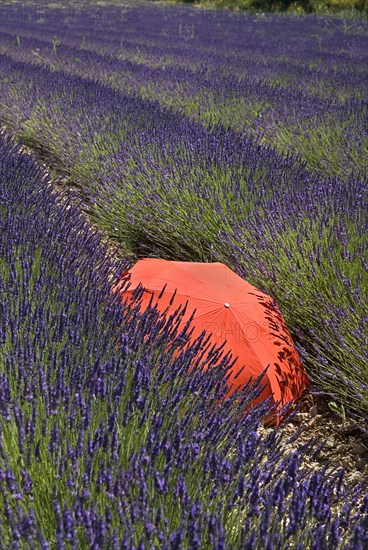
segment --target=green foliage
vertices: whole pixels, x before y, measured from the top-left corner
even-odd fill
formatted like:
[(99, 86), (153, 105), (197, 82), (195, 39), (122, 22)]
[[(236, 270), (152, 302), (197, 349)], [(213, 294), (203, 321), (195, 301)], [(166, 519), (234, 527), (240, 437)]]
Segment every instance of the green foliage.
[(240, 10), (263, 12), (287, 12), (327, 13), (331, 12), (338, 13), (340, 12), (353, 14), (355, 12), (368, 12), (368, 0), (181, 0), (185, 3), (196, 4), (205, 7), (212, 7), (221, 9)]
[[(253, 174), (243, 164), (216, 165), (216, 158), (204, 165), (185, 140), (177, 142), (175, 151), (169, 150), (154, 140), (125, 150), (123, 145), (136, 139), (129, 126), (132, 122), (106, 111), (102, 115), (98, 101), (80, 112), (77, 106), (79, 87), (60, 88), (48, 103), (41, 94), (32, 93), (32, 82), (8, 73), (1, 76), (5, 92), (1, 107), (3, 116), (8, 116), (22, 141), (41, 151), (78, 189), (94, 222), (129, 253), (193, 261), (223, 261), (276, 298), (316, 380), (345, 404), (367, 412), (368, 395), (357, 398), (358, 389), (365, 375), (364, 340), (357, 338), (365, 312), (361, 297), (368, 294), (368, 279), (358, 259), (364, 254), (366, 235), (357, 235), (366, 217), (358, 208), (356, 218), (347, 221), (343, 212), (335, 218), (327, 198), (321, 202), (321, 212), (301, 215), (293, 228), (272, 226), (258, 194), (249, 193), (249, 181), (255, 190), (264, 184), (274, 198), (284, 193), (283, 176), (272, 177), (259, 165)], [(323, 18), (323, 24), (316, 23), (309, 41), (309, 60), (281, 52), (262, 54), (270, 69), (259, 77), (265, 90), (264, 99), (247, 88), (236, 91), (237, 79), (245, 78), (238, 71), (237, 55), (241, 61), (243, 53), (231, 50), (220, 77), (234, 82), (234, 90), (225, 88), (217, 94), (205, 83), (191, 91), (190, 80), (166, 82), (163, 70), (157, 79), (134, 79), (134, 71), (122, 74), (101, 70), (106, 59), (102, 54), (101, 66), (86, 67), (63, 55), (52, 55), (52, 35), (42, 55), (42, 65), (62, 75), (65, 66), (88, 80), (99, 74), (100, 82), (125, 94), (129, 92), (156, 101), (212, 128), (219, 122), (228, 130), (246, 131), (266, 146), (273, 145), (282, 155), (286, 150), (301, 157), (313, 174), (318, 173), (322, 179), (335, 174), (350, 187), (349, 176), (353, 170), (366, 171), (368, 152), (367, 134), (360, 131), (366, 119), (365, 89), (352, 85), (349, 75), (365, 77), (364, 63), (347, 54), (351, 42), (367, 33), (362, 20), (344, 19), (342, 24), (333, 18)], [(120, 46), (117, 56), (150, 69), (189, 64), (185, 59), (164, 50), (160, 56), (151, 55), (149, 50)], [(339, 110), (311, 112), (309, 116), (299, 112), (300, 102), (282, 105), (277, 96), (291, 88), (298, 95), (339, 106)], [(178, 20), (176, 30), (186, 50), (197, 31), (194, 24), (187, 25), (189, 32), (185, 33), (183, 24)], [(257, 38), (263, 20), (289, 22), (277, 16), (259, 16), (252, 18), (252, 31)], [(263, 230), (262, 241), (248, 229), (256, 217)], [(331, 312), (340, 305), (343, 311), (331, 329), (333, 316), (322, 302), (326, 298)], [(147, 128), (143, 114), (137, 111), (134, 120), (135, 130)], [(217, 75), (209, 60), (205, 76), (208, 84)], [(245, 55), (256, 65), (262, 58), (250, 48)], [(80, 48), (94, 48), (91, 37), (80, 42)], [(335, 50), (340, 62), (323, 59)], [(342, 246), (337, 237), (341, 228), (347, 233)], [(232, 252), (223, 242), (224, 234), (233, 245)], [(199, 70), (194, 55), (189, 69)], [(324, 223), (324, 211), (330, 211), (330, 223)], [(335, 32), (339, 32), (340, 41), (337, 47), (333, 41)], [(356, 101), (359, 107), (350, 110), (345, 107)], [(7, 270), (0, 263), (0, 272), (7, 276)], [(23, 44), (15, 54), (24, 55)], [(344, 379), (351, 380), (351, 387), (344, 386)], [(290, 43), (295, 53), (298, 47), (295, 41)], [(337, 364), (342, 377), (336, 375)], [(279, 111), (284, 107), (284, 118)]]

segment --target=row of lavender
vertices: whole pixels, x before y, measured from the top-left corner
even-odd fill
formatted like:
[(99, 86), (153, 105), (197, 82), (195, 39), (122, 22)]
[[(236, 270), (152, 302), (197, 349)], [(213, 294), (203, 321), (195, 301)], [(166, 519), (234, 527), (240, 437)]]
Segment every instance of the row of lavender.
[(80, 11), (71, 9), (22, 11), (11, 6), (3, 15), (4, 22), (1, 34), (1, 52), (17, 60), (48, 66), (52, 70), (61, 70), (105, 83), (120, 91), (135, 93), (181, 110), (190, 116), (208, 123), (220, 120), (226, 125), (262, 137), (263, 142), (275, 144), (281, 150), (289, 149), (303, 156), (311, 167), (327, 173), (342, 173), (348, 176), (352, 168), (366, 162), (367, 138), (363, 125), (367, 115), (366, 93), (367, 73), (367, 26), (364, 22), (308, 17), (292, 20), (282, 17), (262, 18), (195, 10), (181, 7), (160, 8), (142, 5), (135, 9), (109, 8)]
[(257, 407), (245, 418), (240, 414), (257, 389), (247, 390), (220, 405), (217, 398), (225, 391), (223, 380), (227, 365), (215, 352), (205, 356), (209, 369), (205, 372), (200, 358), (206, 342), (202, 339), (183, 352), (187, 329), (178, 334), (177, 323), (181, 312), (168, 320), (152, 309), (138, 315), (137, 306), (121, 307), (120, 299), (111, 294), (108, 278), (116, 280), (124, 266), (110, 259), (100, 237), (70, 201), (62, 201), (32, 157), (20, 152), (14, 143), (0, 134), (0, 461), (0, 529), (4, 548), (168, 548), (234, 548), (307, 547), (364, 549), (368, 541), (368, 501), (361, 486), (347, 486), (342, 471), (309, 471), (300, 466), (304, 453), (319, 453), (310, 443), (284, 458), (274, 430), (258, 433), (265, 408)]
[[(139, 255), (156, 255), (168, 258), (225, 262), (256, 285), (270, 293), (277, 299), (292, 330), (310, 375), (321, 383), (321, 388), (354, 410), (366, 414), (368, 410), (367, 352), (368, 282), (367, 223), (367, 179), (364, 173), (342, 178), (316, 175), (291, 156), (284, 157), (262, 146), (259, 141), (216, 124), (209, 130), (173, 111), (163, 109), (160, 104), (112, 90), (108, 85), (70, 74), (2, 56), (2, 116), (9, 126), (26, 142), (43, 151), (78, 187), (86, 208), (100, 227), (126, 247)], [(362, 115), (358, 109), (356, 119)]]

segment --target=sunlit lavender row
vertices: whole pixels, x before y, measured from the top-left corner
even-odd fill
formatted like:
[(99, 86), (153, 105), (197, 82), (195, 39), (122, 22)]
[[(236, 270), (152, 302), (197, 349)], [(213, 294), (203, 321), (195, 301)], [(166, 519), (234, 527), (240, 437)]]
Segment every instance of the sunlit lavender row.
[[(284, 35), (282, 46), (269, 32), (271, 20), (230, 16), (212, 17), (191, 10), (146, 8), (126, 12), (104, 11), (48, 11), (33, 18), (8, 6), (9, 16), (1, 38), (2, 120), (19, 138), (39, 151), (77, 187), (86, 210), (107, 234), (133, 253), (182, 260), (221, 261), (277, 299), (294, 336), (311, 378), (320, 384), (320, 389), (360, 414), (368, 411), (367, 349), (368, 287), (366, 142), (366, 96), (359, 82), (366, 77), (364, 41), (367, 36), (363, 23), (309, 18), (294, 20), (281, 18), (271, 19)], [(257, 126), (253, 128), (240, 104), (239, 86), (248, 86), (261, 107), (272, 104), (279, 124), (284, 114), (291, 141), (300, 158), (267, 147), (264, 135), (271, 118), (257, 115)], [(317, 167), (298, 144), (294, 128), (305, 122), (332, 138), (332, 148), (327, 155), (337, 174), (330, 174), (329, 164)], [(203, 90), (209, 88), (222, 106), (227, 102), (225, 90), (233, 90), (237, 100), (235, 107), (245, 114), (240, 128), (231, 130), (221, 123), (204, 126), (201, 112), (213, 112), (213, 103), (205, 104)], [(231, 79), (231, 65), (215, 38), (222, 31), (244, 80), (240, 83)], [(196, 45), (184, 38), (173, 43), (173, 27), (191, 21)], [(192, 118), (182, 104), (191, 106), (191, 95), (183, 91), (187, 82), (198, 87), (198, 115)], [(183, 86), (180, 102), (168, 109), (165, 95), (171, 82)], [(322, 150), (307, 132), (304, 140), (316, 159)], [(160, 83), (151, 102), (145, 91), (156, 81)], [(301, 77), (299, 88), (285, 77), (291, 72)], [(313, 49), (310, 42), (315, 33), (324, 40)], [(298, 47), (300, 35), (305, 36), (308, 52)], [(281, 83), (270, 87), (269, 72)], [(164, 63), (164, 51), (172, 51), (172, 59)], [(320, 83), (313, 88), (303, 84), (314, 80)], [(265, 69), (258, 77), (254, 64)], [(252, 75), (250, 82), (244, 75), (248, 69)], [(349, 62), (356, 65), (352, 77)], [(343, 136), (342, 150), (337, 136)], [(143, 58), (136, 59), (137, 47)]]
[(122, 92), (137, 93), (147, 99), (155, 99), (207, 124), (219, 121), (262, 138), (262, 142), (275, 144), (281, 152), (288, 149), (302, 156), (312, 168), (328, 173), (349, 175), (352, 168), (366, 162), (367, 136), (362, 126), (367, 115), (366, 90), (367, 76), (367, 26), (364, 20), (347, 20), (311, 16), (291, 19), (280, 16), (251, 16), (174, 6), (163, 7), (141, 4), (137, 7), (71, 8), (50, 9), (20, 5), (4, 7), (0, 51), (15, 59), (100, 81)]
[(218, 548), (364, 548), (367, 543), (368, 502), (363, 486), (347, 486), (342, 472), (326, 468), (311, 472), (300, 465), (304, 454), (319, 456), (312, 443), (283, 455), (276, 431), (260, 428), (268, 404), (260, 405), (244, 416), (244, 408), (258, 390), (247, 388), (220, 404), (219, 397), (226, 391), (224, 377), (228, 363), (215, 350), (206, 357), (206, 366), (200, 359), (206, 348), (205, 337), (184, 350), (188, 329), (178, 333), (179, 312), (169, 320), (152, 308), (138, 314), (139, 292), (136, 303), (124, 306), (109, 290), (125, 266), (111, 259), (101, 239), (72, 202), (55, 194), (55, 187), (28, 154), (20, 153), (18, 146), (0, 134), (0, 271), (0, 483), (2, 499), (0, 514), (2, 545), (13, 548)]

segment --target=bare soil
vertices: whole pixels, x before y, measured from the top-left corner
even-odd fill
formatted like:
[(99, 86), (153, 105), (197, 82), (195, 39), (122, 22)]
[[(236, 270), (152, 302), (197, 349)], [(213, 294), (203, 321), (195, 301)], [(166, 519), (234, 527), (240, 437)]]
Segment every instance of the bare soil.
[[(314, 389), (312, 384), (312, 388), (301, 400), (297, 413), (287, 421), (279, 428), (282, 434), (280, 441), (285, 455), (302, 446), (312, 439), (316, 441), (317, 446), (324, 445), (316, 458), (303, 455), (303, 465), (312, 470), (318, 470), (323, 465), (328, 465), (334, 470), (342, 467), (345, 471), (345, 479), (350, 482), (368, 483), (368, 434), (366, 421), (351, 418), (347, 412), (345, 418), (332, 411), (328, 405), (328, 398), (320, 395), (316, 396), (313, 393)], [(293, 436), (298, 433), (298, 437), (294, 440)], [(287, 442), (292, 437), (293, 442)]]

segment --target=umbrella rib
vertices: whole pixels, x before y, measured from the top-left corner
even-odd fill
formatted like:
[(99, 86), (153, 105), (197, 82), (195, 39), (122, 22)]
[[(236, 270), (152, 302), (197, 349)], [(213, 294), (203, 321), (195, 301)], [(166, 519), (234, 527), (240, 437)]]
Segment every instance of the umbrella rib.
[[(258, 354), (251, 342), (246, 337), (242, 328), (240, 326), (240, 329), (244, 339), (247, 343), (247, 344), (252, 351), (257, 360), (261, 367), (262, 371), (269, 365), (272, 365), (271, 364), (271, 360), (267, 365), (263, 365), (260, 359), (259, 358)], [(267, 351), (269, 351), (266, 345), (265, 347)]]
[[(188, 276), (188, 275), (199, 284), (204, 286), (206, 287), (208, 292), (212, 292), (210, 293), (216, 298), (216, 302), (218, 300), (218, 296), (213, 290), (211, 287), (212, 282), (211, 281), (207, 282), (197, 278), (198, 277), (194, 276), (192, 272), (189, 272), (179, 265), (174, 265), (175, 269), (179, 269), (180, 270)], [(208, 277), (208, 275), (206, 272), (206, 270), (202, 270), (204, 276)], [(192, 262), (188, 262), (186, 263), (190, 263)], [(208, 265), (210, 264), (205, 264)]]
[[(219, 313), (218, 317), (219, 316), (221, 316), (221, 309), (217, 307), (215, 309), (208, 311), (200, 315), (194, 317), (193, 321), (196, 322), (203, 317), (210, 315), (213, 315), (217, 310)], [(212, 319), (209, 322), (209, 324), (213, 324), (217, 317)], [(188, 321), (183, 321), (182, 325), (183, 324), (184, 324)]]
[[(160, 273), (160, 277), (163, 281), (163, 287), (165, 283), (165, 277), (164, 273), (169, 271), (170, 269), (182, 271), (186, 276), (190, 276), (197, 283), (206, 287), (206, 291), (211, 293), (215, 299), (212, 301), (218, 301), (218, 296), (211, 287), (212, 284), (211, 281), (207, 282), (201, 280), (194, 276), (193, 273), (189, 272), (179, 265), (177, 264), (184, 263), (192, 263), (190, 262), (177, 262), (176, 264), (172, 263)], [(206, 277), (206, 271), (203, 271), (203, 273)]]
[[(217, 309), (219, 309), (219, 305), (218, 300), (213, 299), (199, 298), (177, 292), (176, 291), (175, 297), (182, 298), (186, 298), (188, 301), (188, 305), (190, 305), (191, 300), (195, 300), (197, 302), (207, 302), (213, 304), (217, 304), (216, 310)], [(155, 292), (159, 293), (161, 291), (157, 290), (152, 291)], [(172, 292), (172, 295), (174, 295), (174, 292)], [(194, 307), (193, 305), (193, 309), (197, 309)]]

